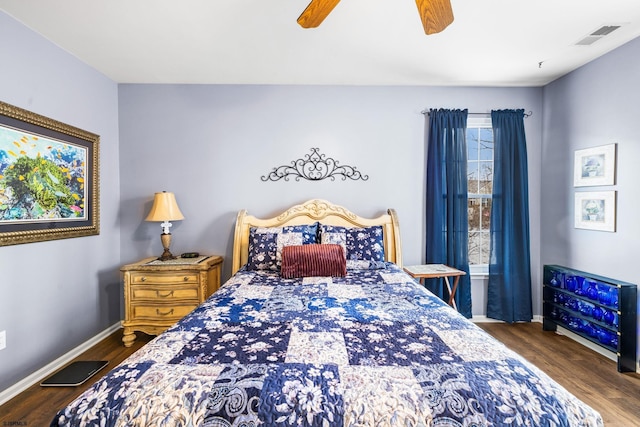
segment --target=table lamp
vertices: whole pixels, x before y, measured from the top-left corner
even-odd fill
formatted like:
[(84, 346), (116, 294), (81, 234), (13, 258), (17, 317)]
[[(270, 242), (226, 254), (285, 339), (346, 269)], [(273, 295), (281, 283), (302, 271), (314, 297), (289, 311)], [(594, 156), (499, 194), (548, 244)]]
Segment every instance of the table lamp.
[(164, 191), (163, 192), (155, 193), (153, 205), (145, 221), (160, 221), (162, 222), (161, 226), (163, 231), (161, 235), (161, 240), (164, 251), (159, 260), (164, 261), (177, 258), (172, 255), (169, 249), (170, 248), (171, 238), (170, 227), (173, 225), (168, 221), (182, 220), (184, 217), (177, 204), (174, 193)]

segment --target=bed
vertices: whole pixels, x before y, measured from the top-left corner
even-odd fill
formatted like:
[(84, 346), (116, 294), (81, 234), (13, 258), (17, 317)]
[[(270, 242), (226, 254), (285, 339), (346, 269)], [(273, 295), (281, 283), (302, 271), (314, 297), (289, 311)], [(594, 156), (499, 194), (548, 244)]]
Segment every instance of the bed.
[(265, 220), (240, 210), (236, 222), (231, 277), (220, 289), (195, 310), (121, 363), (56, 415), (51, 426), (494, 426), (513, 425), (540, 426), (603, 426), (602, 417), (535, 367), (474, 325), (403, 272), (398, 218), (392, 208), (378, 218), (364, 218), (324, 200), (310, 200)]

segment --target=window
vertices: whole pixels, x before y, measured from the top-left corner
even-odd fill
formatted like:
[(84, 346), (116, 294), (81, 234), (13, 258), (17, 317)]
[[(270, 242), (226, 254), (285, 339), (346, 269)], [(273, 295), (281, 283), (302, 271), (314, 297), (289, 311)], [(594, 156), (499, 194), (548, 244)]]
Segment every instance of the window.
[(483, 118), (469, 118), (467, 122), (466, 140), (468, 153), (468, 166), (467, 170), (468, 188), (468, 204), (469, 246), (468, 250), (471, 273), (486, 273), (488, 269), (490, 242), (489, 238), (492, 201), (493, 169), (493, 131), (490, 117)]

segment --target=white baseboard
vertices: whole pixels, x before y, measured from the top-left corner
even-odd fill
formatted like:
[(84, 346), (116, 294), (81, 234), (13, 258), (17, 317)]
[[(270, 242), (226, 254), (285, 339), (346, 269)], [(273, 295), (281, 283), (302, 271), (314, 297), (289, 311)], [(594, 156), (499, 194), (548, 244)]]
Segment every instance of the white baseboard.
[[(617, 356), (612, 352), (608, 351), (586, 339), (576, 334), (571, 331), (560, 326), (558, 326), (556, 331), (558, 334), (566, 336), (578, 342), (588, 348), (596, 352), (617, 363)], [(636, 361), (636, 373), (640, 373), (640, 361)]]
[(122, 325), (118, 322), (62, 356), (10, 387), (0, 392), (0, 406), (14, 397), (58, 370), (81, 354), (101, 341), (119, 329)]
[[(471, 319), (470, 320), (475, 323), (503, 323), (503, 321), (490, 318), (484, 315), (473, 315)], [(534, 315), (532, 321), (533, 322), (542, 323), (542, 316), (538, 315)]]
[[(561, 326), (557, 326), (556, 334), (563, 335), (577, 342), (599, 354), (617, 363), (617, 355), (584, 338)], [(636, 373), (640, 373), (640, 360), (636, 360)]]
[(617, 362), (617, 358), (612, 352), (608, 351), (586, 339), (576, 334), (571, 331), (560, 326), (557, 326), (556, 334), (557, 334), (566, 336), (588, 348), (604, 356), (609, 359)]

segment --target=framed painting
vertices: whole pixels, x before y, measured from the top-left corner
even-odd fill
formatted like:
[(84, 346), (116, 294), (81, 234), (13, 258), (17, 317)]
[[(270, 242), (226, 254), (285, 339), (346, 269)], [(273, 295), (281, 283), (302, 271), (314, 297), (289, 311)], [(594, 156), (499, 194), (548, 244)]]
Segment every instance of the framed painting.
[(0, 101), (0, 246), (85, 236), (99, 234), (99, 136), (77, 128)]
[(579, 150), (575, 150), (574, 169), (574, 187), (588, 186), (615, 185), (616, 149), (616, 143), (602, 146)]
[(615, 232), (616, 220), (616, 191), (605, 191), (603, 192), (575, 192), (575, 208), (574, 212), (575, 218), (575, 228)]

